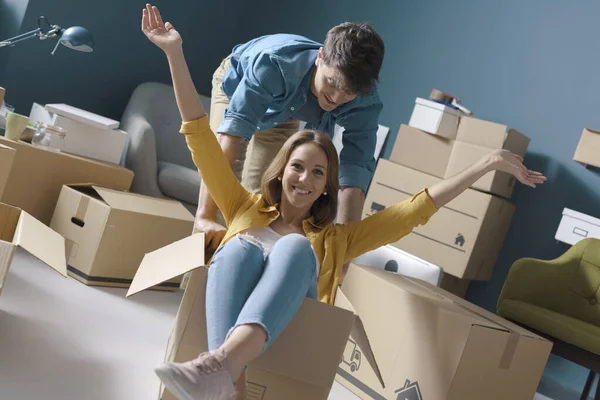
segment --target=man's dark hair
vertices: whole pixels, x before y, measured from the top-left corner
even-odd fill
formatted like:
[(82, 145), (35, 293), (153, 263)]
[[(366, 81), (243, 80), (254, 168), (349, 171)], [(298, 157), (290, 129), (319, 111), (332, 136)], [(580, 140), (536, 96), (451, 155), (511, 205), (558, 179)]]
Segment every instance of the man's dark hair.
[(384, 44), (382, 39), (369, 23), (355, 23), (345, 22), (330, 29), (327, 34), (323, 49), (323, 60), (327, 66), (339, 68), (345, 79), (344, 89), (350, 92), (360, 94), (368, 94), (376, 87), (384, 56)]

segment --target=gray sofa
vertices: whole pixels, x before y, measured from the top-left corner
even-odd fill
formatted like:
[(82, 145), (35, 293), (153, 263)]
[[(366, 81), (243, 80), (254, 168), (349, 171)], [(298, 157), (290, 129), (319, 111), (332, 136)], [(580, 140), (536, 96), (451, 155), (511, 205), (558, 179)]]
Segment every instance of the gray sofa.
[[(130, 191), (150, 196), (171, 198), (182, 202), (194, 214), (196, 209), (200, 184), (200, 177), (193, 163), (183, 135), (179, 134), (181, 120), (175, 99), (173, 87), (162, 83), (148, 82), (139, 85), (132, 94), (121, 119), (120, 128), (129, 133), (129, 140), (124, 162), (125, 166), (135, 173)], [(208, 114), (210, 107), (210, 98), (200, 95), (201, 100)]]

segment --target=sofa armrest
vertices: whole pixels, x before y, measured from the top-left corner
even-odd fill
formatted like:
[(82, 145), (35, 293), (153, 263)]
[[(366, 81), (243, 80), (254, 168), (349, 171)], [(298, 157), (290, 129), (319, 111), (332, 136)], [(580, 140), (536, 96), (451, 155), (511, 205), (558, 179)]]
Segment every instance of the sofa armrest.
[(154, 131), (149, 122), (139, 115), (131, 115), (126, 119), (122, 125), (122, 129), (128, 132), (129, 138), (125, 161), (126, 167), (134, 172), (134, 177), (131, 188), (132, 192), (155, 197), (165, 197), (158, 186), (156, 145), (155, 142)]

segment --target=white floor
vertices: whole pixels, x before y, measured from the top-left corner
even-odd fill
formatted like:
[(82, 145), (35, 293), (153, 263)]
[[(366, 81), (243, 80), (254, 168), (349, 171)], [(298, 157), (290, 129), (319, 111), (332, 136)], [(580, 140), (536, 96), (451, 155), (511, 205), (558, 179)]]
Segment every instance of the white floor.
[[(144, 292), (127, 299), (124, 289), (88, 287), (70, 278), (64, 278), (25, 252), (18, 250), (13, 262), (0, 299), (0, 398), (14, 400), (143, 400), (156, 399), (159, 383), (152, 368), (162, 360), (166, 343), (182, 293)], [(357, 398), (340, 385), (334, 384), (329, 400), (353, 400)], [(535, 400), (548, 399), (536, 395)]]

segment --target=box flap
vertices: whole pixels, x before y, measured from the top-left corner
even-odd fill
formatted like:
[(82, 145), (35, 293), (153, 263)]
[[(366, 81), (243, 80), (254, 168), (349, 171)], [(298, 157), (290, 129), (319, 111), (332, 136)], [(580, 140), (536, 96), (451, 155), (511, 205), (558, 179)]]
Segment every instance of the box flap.
[(172, 200), (152, 197), (119, 190), (111, 189), (88, 183), (89, 184), (76, 184), (67, 186), (85, 193), (85, 189), (92, 190), (108, 205), (113, 209), (157, 216), (160, 217), (176, 219), (187, 221), (194, 221), (194, 217), (180, 202)]
[(197, 233), (178, 241), (149, 253), (145, 255), (135, 275), (127, 294), (127, 297), (198, 268), (205, 265), (204, 240), (204, 233)]
[(411, 281), (424, 290), (434, 293), (448, 302), (471, 314), (475, 318), (479, 320), (475, 325), (496, 329), (504, 330), (508, 332), (514, 333), (531, 338), (545, 340), (540, 336), (482, 308), (463, 299), (446, 292), (439, 288), (429, 284), (427, 282), (412, 278), (405, 278)]
[(119, 121), (104, 117), (97, 114), (80, 109), (63, 103), (57, 104), (47, 104), (45, 107), (47, 111), (55, 113), (59, 115), (67, 117), (79, 122), (97, 127), (103, 129), (115, 129), (119, 127)]
[(21, 211), (20, 217), (14, 237), (13, 243), (21, 247), (39, 259), (64, 276), (67, 277), (67, 270), (64, 238), (59, 234), (48, 227), (24, 211)]
[[(363, 351), (363, 355), (367, 360), (382, 386), (385, 388), (385, 384), (383, 380), (381, 372), (377, 363), (365, 329), (360, 316), (357, 315), (357, 317), (354, 321), (350, 334), (356, 343)], [(351, 311), (356, 314), (356, 312), (349, 299), (346, 297), (341, 288), (338, 288), (335, 302), (335, 306)]]

